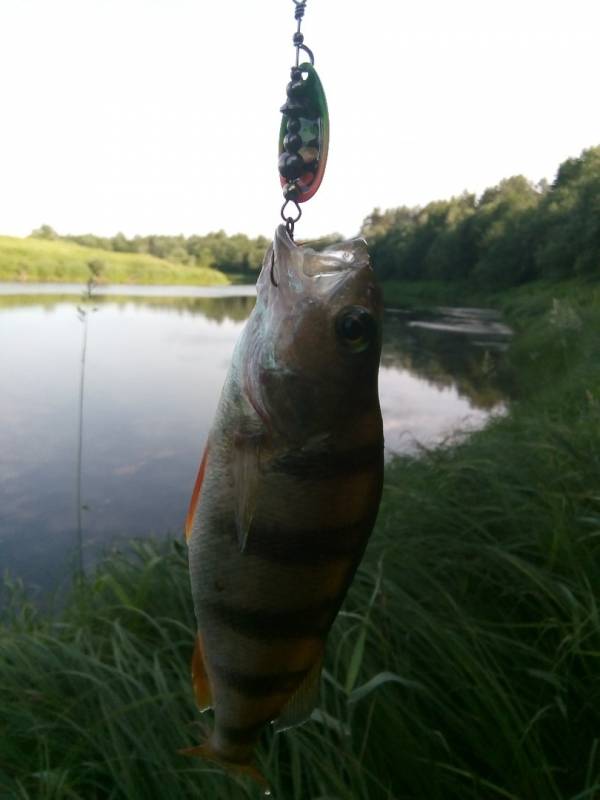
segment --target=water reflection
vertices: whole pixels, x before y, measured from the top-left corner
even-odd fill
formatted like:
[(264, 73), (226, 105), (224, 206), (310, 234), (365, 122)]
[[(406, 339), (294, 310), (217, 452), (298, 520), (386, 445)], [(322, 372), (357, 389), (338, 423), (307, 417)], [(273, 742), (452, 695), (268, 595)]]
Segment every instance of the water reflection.
[[(228, 288), (225, 297), (101, 296), (94, 301), (98, 310), (89, 320), (83, 441), (83, 472), (84, 532), (88, 564), (100, 547), (116, 537), (180, 531), (201, 453), (236, 338), (255, 301), (251, 291), (235, 297)], [(0, 567), (48, 587), (70, 572), (76, 517), (77, 408), (82, 329), (71, 288), (55, 294), (0, 295), (0, 419)], [(447, 317), (415, 317), (391, 312), (386, 319), (380, 390), (388, 453), (413, 451), (422, 444), (432, 445), (447, 438), (459, 427), (482, 426), (491, 411), (502, 411), (508, 394), (502, 353), (507, 334), (494, 327), (498, 321), (476, 313), (478, 330), (464, 331), (464, 320), (454, 329), (440, 331), (431, 325), (448, 323)]]
[(474, 408), (490, 410), (498, 408), (510, 394), (510, 376), (506, 368), (505, 354), (511, 330), (500, 322), (496, 313), (488, 310), (472, 309), (462, 309), (441, 309), (439, 314), (422, 312), (416, 319), (413, 312), (391, 311), (387, 313), (382, 359), (383, 366), (403, 370), (440, 389), (453, 389)]
[[(94, 305), (99, 309), (105, 306), (116, 306), (123, 310), (137, 306), (160, 312), (169, 312), (182, 315), (202, 316), (215, 321), (229, 320), (244, 322), (255, 304), (254, 287), (226, 287), (230, 290), (227, 294), (206, 296), (178, 296), (148, 295), (114, 294), (110, 295), (94, 293)], [(2, 294), (2, 284), (0, 284), (0, 311), (12, 308), (38, 307), (50, 312), (65, 304), (72, 304), (79, 301), (80, 294), (63, 293), (43, 294), (33, 293), (26, 295)], [(241, 296), (230, 292), (245, 290)], [(166, 289), (170, 287), (148, 287)], [(189, 287), (172, 287), (184, 289)]]

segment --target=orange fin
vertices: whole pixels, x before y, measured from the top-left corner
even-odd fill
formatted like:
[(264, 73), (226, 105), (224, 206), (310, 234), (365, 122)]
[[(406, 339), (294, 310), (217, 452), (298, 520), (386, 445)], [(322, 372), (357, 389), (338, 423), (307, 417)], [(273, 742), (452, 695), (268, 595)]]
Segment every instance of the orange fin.
[(214, 751), (209, 740), (205, 744), (179, 750), (179, 754), (187, 756), (196, 756), (215, 763), (228, 772), (236, 776), (249, 777), (260, 786), (265, 794), (270, 794), (269, 785), (267, 781), (260, 771), (253, 765), (249, 763), (240, 763), (230, 762), (223, 759)]
[(197, 508), (201, 490), (205, 474), (209, 448), (207, 444), (205, 448), (194, 487), (185, 523), (185, 534), (186, 542), (188, 542), (191, 536), (193, 522)]
[(213, 706), (212, 692), (204, 661), (202, 646), (202, 641), (199, 633), (197, 633), (194, 648), (191, 665), (192, 681), (197, 704), (200, 711), (204, 711)]

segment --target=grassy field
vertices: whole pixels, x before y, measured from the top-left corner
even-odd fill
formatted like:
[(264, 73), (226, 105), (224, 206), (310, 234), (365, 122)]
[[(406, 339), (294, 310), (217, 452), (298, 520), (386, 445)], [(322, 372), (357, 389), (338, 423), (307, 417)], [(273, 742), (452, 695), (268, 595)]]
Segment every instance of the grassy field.
[(103, 265), (99, 282), (113, 284), (157, 284), (216, 285), (229, 283), (227, 277), (217, 270), (200, 267), (192, 267), (174, 263), (148, 255), (121, 253), (85, 247), (69, 242), (30, 238), (0, 237), (0, 281), (85, 283), (89, 277), (88, 263), (95, 261)]
[[(596, 289), (574, 286), (525, 288), (497, 298), (518, 332), (510, 353), (519, 394), (510, 414), (456, 446), (397, 460), (387, 469), (384, 497), (376, 531), (329, 641), (321, 700), (313, 721), (283, 734), (266, 733), (258, 757), (278, 800), (596, 800), (600, 795), (600, 300)], [(222, 800), (260, 797), (257, 787), (229, 779), (208, 764), (180, 757), (176, 751), (201, 739), (205, 722), (194, 709), (188, 675), (193, 623), (184, 549), (179, 542), (133, 544), (130, 553), (110, 553), (98, 572), (79, 587), (65, 609), (53, 616), (38, 614), (15, 584), (0, 636), (0, 797), (25, 799), (114, 800), (208, 798)]]

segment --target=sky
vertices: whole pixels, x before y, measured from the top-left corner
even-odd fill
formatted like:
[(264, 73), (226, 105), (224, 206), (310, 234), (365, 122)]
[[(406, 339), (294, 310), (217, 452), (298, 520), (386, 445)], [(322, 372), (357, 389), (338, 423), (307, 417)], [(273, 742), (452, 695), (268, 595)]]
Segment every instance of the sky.
[[(0, 234), (22, 236), (44, 223), (62, 233), (203, 234), (216, 230), (270, 236), (278, 223), (282, 200), (277, 168), (277, 146), (281, 107), (295, 54), (291, 40), (295, 28), (293, 0), (0, 0)], [(522, 174), (533, 180), (552, 179), (560, 162), (600, 143), (600, 105), (598, 101), (600, 4), (597, 0), (412, 0), (308, 0), (302, 29), (328, 96), (331, 127), (329, 162), (320, 190), (304, 207), (296, 233), (304, 239), (335, 232), (353, 236), (372, 209), (421, 205), (468, 191), (478, 193), (511, 175)]]

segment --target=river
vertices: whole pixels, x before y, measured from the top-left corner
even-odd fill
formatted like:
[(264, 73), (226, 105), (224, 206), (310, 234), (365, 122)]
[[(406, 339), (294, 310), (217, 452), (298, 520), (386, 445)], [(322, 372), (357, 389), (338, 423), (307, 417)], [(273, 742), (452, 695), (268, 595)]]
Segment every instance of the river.
[[(27, 585), (47, 590), (66, 583), (74, 570), (77, 537), (78, 477), (80, 482), (83, 559), (88, 569), (104, 549), (132, 536), (179, 534), (206, 437), (236, 338), (254, 304), (254, 287), (103, 287), (91, 305), (81, 306), (81, 287), (69, 285), (40, 285), (0, 284), (0, 571), (23, 578)], [(474, 309), (439, 309), (418, 314), (393, 308), (386, 311), (380, 385), (387, 458), (447, 442), (485, 424), (492, 414), (503, 413), (510, 399), (504, 354), (510, 333), (493, 312)], [(80, 468), (78, 463), (83, 329), (87, 328)]]

